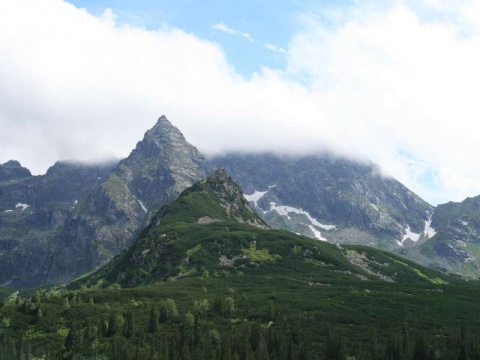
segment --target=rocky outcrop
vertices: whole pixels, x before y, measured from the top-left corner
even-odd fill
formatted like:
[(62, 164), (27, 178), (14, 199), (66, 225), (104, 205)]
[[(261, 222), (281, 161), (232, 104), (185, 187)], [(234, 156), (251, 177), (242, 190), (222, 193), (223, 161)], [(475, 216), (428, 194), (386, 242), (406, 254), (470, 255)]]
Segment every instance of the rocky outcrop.
[(13, 181), (30, 177), (32, 176), (31, 172), (26, 168), (22, 167), (20, 163), (14, 160), (11, 160), (1, 165), (0, 166), (0, 183), (6, 181)]

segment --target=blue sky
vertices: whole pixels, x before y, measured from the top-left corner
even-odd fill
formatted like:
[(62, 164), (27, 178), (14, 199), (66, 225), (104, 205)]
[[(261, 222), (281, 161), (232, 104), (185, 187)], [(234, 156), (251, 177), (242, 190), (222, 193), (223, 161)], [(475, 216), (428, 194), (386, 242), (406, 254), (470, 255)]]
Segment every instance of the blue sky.
[[(251, 0), (211, 1), (180, 0), (160, 1), (102, 0), (98, 1), (84, 0), (69, 1), (79, 7), (83, 7), (93, 14), (100, 15), (106, 8), (110, 8), (117, 16), (118, 21), (154, 30), (167, 24), (195, 34), (202, 38), (221, 44), (229, 61), (241, 75), (248, 76), (254, 72), (259, 72), (262, 66), (279, 67), (285, 67), (285, 53), (273, 51), (266, 46), (272, 45), (280, 49), (286, 49), (292, 35), (298, 31), (301, 26), (298, 17), (302, 12), (312, 8), (307, 1), (282, 0), (278, 1), (270, 0), (259, 1)], [(215, 28), (218, 24), (223, 24), (232, 30), (237, 31), (238, 36)], [(318, 1), (316, 6), (330, 6), (327, 1)], [(247, 34), (251, 37), (250, 41), (239, 33)]]
[[(287, 47), (290, 37), (298, 26), (296, 16), (304, 7), (300, 1), (276, 1), (268, 0), (260, 2), (251, 0), (241, 1), (196, 1), (192, 0), (166, 1), (117, 1), (113, 0), (91, 1), (80, 0), (71, 2), (79, 7), (84, 7), (90, 12), (99, 15), (107, 8), (111, 8), (118, 17), (118, 22), (124, 22), (152, 29), (156, 29), (166, 24), (180, 28), (204, 38), (221, 44), (224, 49), (229, 60), (235, 67), (238, 72), (246, 76), (259, 71), (261, 66), (283, 67), (285, 63), (285, 55), (265, 48), (267, 44), (282, 48)], [(223, 24), (240, 33), (249, 34), (253, 41), (249, 41), (246, 37), (240, 35), (233, 35), (214, 28), (219, 24)]]
[(0, 2), (0, 163), (16, 158), (36, 174), (44, 173), (56, 160), (96, 161), (110, 157), (125, 158), (160, 115), (165, 114), (199, 150), (208, 155), (236, 151), (264, 151), (292, 154), (311, 154), (327, 150), (342, 156), (362, 160), (368, 159), (380, 165), (385, 175), (393, 176), (433, 205), (480, 194), (480, 167), (476, 166), (480, 149), (480, 101), (480, 2), (475, 0), (414, 0), (324, 1), (302, 0), (229, 1), (35, 0), (5, 0)]

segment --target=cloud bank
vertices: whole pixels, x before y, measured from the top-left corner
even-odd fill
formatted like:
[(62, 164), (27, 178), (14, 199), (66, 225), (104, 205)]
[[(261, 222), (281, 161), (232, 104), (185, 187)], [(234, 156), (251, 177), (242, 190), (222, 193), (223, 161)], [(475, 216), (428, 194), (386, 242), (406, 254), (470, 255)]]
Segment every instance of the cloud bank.
[(313, 11), (298, 16), (303, 29), (293, 36), (286, 52), (288, 63), (284, 69), (265, 68), (248, 78), (240, 76), (228, 62), (220, 45), (167, 25), (154, 31), (117, 23), (110, 9), (98, 18), (61, 0), (13, 0), (0, 2), (0, 163), (16, 158), (36, 173), (41, 173), (57, 159), (76, 159), (90, 161), (112, 157), (125, 157), (161, 114), (165, 114), (200, 150), (208, 154), (242, 150), (307, 153), (329, 149), (343, 155), (369, 158), (433, 204), (480, 194), (480, 166), (476, 166), (479, 138), (480, 101), (476, 98), (480, 91), (480, 6), (474, 1), (425, 0), (421, 2), (395, 1), (376, 6), (356, 4), (342, 12)]

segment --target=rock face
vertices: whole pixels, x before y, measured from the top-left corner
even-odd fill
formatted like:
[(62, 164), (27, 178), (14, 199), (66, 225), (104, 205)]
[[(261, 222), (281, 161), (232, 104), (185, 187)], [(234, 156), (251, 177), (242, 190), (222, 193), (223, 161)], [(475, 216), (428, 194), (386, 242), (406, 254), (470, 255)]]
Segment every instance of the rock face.
[(432, 229), (435, 229), (435, 235), (429, 239), (420, 243), (416, 247), (403, 249), (398, 254), (423, 262), (431, 267), (445, 271), (468, 275), (476, 277), (480, 276), (480, 196), (472, 198), (468, 198), (459, 203), (451, 202), (436, 207), (431, 222)]
[(231, 155), (211, 159), (215, 165), (224, 167), (245, 190), (247, 197), (258, 212), (272, 227), (281, 228), (322, 240), (341, 243), (367, 244), (390, 250), (407, 244), (409, 233), (422, 234), (433, 211), (432, 207), (396, 180), (382, 176), (378, 167), (370, 163), (360, 163), (328, 155), (300, 157), (282, 157), (269, 154)]
[(66, 226), (72, 218), (79, 200), (87, 194), (100, 186), (101, 182), (105, 180), (115, 163), (92, 165), (62, 162), (58, 162), (42, 176), (24, 176), (31, 173), (26, 169), (19, 172), (22, 176), (1, 182), (0, 189), (0, 284), (8, 284), (14, 286), (30, 286), (40, 284), (48, 280), (48, 272), (56, 255), (62, 251), (60, 239), (65, 230)]
[(146, 132), (143, 140), (139, 142), (128, 158), (120, 162), (113, 175), (114, 179), (119, 177), (134, 197), (143, 204), (142, 209), (146, 208), (155, 212), (162, 206), (175, 200), (182, 191), (200, 179), (206, 178), (206, 163), (204, 158), (196, 148), (188, 143), (181, 132), (168, 121), (166, 117), (162, 115), (154, 127)]
[[(44, 176), (27, 178), (19, 181), (1, 183), (0, 220), (0, 284), (8, 283), (14, 286), (32, 286), (47, 282), (64, 282), (98, 266), (120, 252), (136, 237), (147, 221), (160, 207), (172, 201), (186, 188), (206, 176), (205, 160), (198, 150), (187, 142), (178, 129), (162, 116), (153, 128), (148, 131), (129, 156), (118, 164), (110, 164), (106, 167), (90, 166), (78, 166), (70, 164), (57, 163)], [(19, 163), (13, 163), (8, 166), (19, 168)]]

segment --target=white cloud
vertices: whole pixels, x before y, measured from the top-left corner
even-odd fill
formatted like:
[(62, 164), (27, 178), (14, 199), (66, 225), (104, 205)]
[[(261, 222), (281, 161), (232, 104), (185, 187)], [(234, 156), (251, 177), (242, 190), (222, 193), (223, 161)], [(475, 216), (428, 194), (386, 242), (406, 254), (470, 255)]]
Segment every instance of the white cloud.
[(266, 49), (270, 50), (271, 51), (286, 54), (287, 52), (287, 50), (283, 48), (268, 43), (264, 45)]
[(226, 24), (222, 23), (218, 23), (213, 26), (214, 29), (219, 31), (224, 32), (228, 34), (236, 36), (240, 36), (246, 39), (251, 42), (254, 42), (253, 38), (247, 33), (241, 32), (237, 30), (235, 30), (227, 26)]
[[(442, 16), (428, 17), (407, 2), (396, 1), (377, 9), (361, 4), (339, 15), (336, 11), (334, 21), (325, 26), (321, 16), (303, 15), (304, 29), (293, 37), (288, 48), (286, 69), (265, 69), (247, 79), (238, 75), (228, 62), (221, 46), (168, 26), (154, 31), (118, 24), (110, 9), (99, 18), (60, 0), (14, 0), (0, 3), (0, 163), (14, 157), (37, 173), (42, 172), (57, 159), (78, 159), (91, 160), (112, 156), (125, 157), (159, 115), (164, 114), (183, 131), (189, 141), (208, 154), (244, 149), (303, 153), (329, 148), (343, 154), (370, 158), (421, 195), (432, 201), (461, 200), (465, 197), (480, 194), (480, 168), (477, 163), (480, 104), (476, 96), (480, 91), (480, 16), (474, 1), (463, 1), (454, 20), (443, 21)], [(438, 12), (442, 12), (442, 2), (430, 0)], [(236, 30), (217, 24), (227, 32)]]

